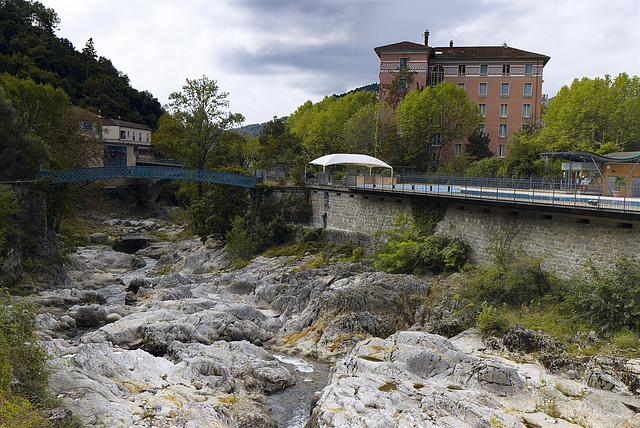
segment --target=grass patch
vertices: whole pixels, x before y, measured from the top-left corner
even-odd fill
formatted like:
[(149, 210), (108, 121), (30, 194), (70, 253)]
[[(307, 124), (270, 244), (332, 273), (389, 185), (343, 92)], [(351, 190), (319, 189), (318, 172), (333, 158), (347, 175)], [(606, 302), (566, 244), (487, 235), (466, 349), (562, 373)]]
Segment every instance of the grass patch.
[(388, 382), (383, 385), (379, 386), (378, 389), (379, 390), (383, 392), (394, 391), (392, 390), (397, 390), (397, 384), (393, 382)]

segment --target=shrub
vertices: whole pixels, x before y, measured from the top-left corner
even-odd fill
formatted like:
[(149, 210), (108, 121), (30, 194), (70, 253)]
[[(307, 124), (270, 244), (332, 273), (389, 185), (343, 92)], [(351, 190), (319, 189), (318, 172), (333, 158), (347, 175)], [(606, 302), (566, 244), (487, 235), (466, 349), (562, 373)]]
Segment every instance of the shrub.
[(38, 428), (50, 426), (47, 420), (40, 416), (37, 410), (26, 400), (20, 397), (10, 395), (0, 392), (0, 427), (23, 428)]
[(231, 229), (226, 235), (227, 247), (227, 251), (231, 254), (233, 261), (247, 261), (251, 259), (252, 253), (252, 246), (251, 241), (249, 238), (249, 233), (243, 229), (243, 218), (237, 215), (232, 222)]
[(516, 246), (515, 241), (518, 229), (505, 229), (495, 232), (491, 240), (491, 244), (486, 250), (492, 260), (488, 263), (479, 267), (469, 276), (465, 279), (462, 290), (466, 297), (477, 302), (486, 301), (491, 304), (498, 305), (506, 304), (514, 306), (530, 304), (550, 295), (561, 299), (562, 283), (552, 274), (546, 271), (542, 265), (542, 258), (530, 256)]
[(440, 272), (448, 270), (460, 270), (468, 260), (469, 248), (464, 242), (456, 238), (434, 235), (424, 237), (407, 234), (401, 234), (396, 240), (383, 245), (377, 253), (375, 265), (376, 269), (385, 271), (389, 273), (409, 273), (422, 274), (428, 271), (435, 272)]
[(573, 278), (573, 287), (568, 299), (575, 312), (595, 325), (601, 332), (610, 333), (627, 327), (633, 330), (640, 328), (640, 261), (634, 258), (619, 257), (611, 269), (598, 268), (590, 261), (586, 264), (584, 274)]
[(504, 330), (506, 323), (500, 314), (499, 310), (491, 306), (485, 301), (481, 305), (482, 310), (478, 315), (476, 321), (476, 325), (485, 336), (488, 336)]
[(0, 393), (14, 393), (26, 398), (33, 403), (41, 404), (48, 401), (50, 397), (46, 391), (49, 372), (46, 368), (46, 351), (36, 344), (34, 316), (35, 312), (33, 306), (22, 300), (10, 297), (6, 293), (0, 297), (0, 346), (3, 350), (0, 354)]

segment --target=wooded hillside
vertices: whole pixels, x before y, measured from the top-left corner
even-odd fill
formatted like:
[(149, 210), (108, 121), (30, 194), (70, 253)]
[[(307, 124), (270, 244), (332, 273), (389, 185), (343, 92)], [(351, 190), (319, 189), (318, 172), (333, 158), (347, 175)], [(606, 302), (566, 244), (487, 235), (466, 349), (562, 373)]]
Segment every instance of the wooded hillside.
[(36, 83), (47, 84), (64, 90), (69, 96), (73, 104), (97, 113), (104, 117), (116, 118), (143, 124), (155, 130), (159, 118), (163, 112), (160, 102), (147, 91), (139, 91), (131, 87), (128, 77), (114, 67), (110, 60), (98, 55), (90, 38), (81, 51), (76, 50), (69, 40), (57, 37), (54, 32), (60, 20), (53, 9), (47, 8), (37, 1), (13, 0), (0, 0), (0, 73), (7, 73), (23, 79), (31, 77)]

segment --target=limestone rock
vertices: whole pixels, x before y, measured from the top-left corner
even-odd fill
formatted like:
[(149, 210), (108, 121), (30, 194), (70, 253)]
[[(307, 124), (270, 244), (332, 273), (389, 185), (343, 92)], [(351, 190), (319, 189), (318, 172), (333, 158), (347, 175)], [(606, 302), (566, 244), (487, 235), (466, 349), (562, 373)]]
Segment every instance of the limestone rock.
[(359, 342), (347, 356), (335, 365), (328, 386), (323, 392), (314, 409), (308, 427), (348, 426), (353, 427), (386, 426), (405, 427), (425, 426), (430, 427), (467, 427), (492, 426), (492, 420), (502, 426), (524, 428), (523, 424), (515, 417), (505, 412), (497, 397), (507, 395), (530, 395), (523, 380), (514, 369), (494, 361), (488, 361), (463, 353), (444, 337), (418, 332), (399, 332), (385, 339), (371, 338)]

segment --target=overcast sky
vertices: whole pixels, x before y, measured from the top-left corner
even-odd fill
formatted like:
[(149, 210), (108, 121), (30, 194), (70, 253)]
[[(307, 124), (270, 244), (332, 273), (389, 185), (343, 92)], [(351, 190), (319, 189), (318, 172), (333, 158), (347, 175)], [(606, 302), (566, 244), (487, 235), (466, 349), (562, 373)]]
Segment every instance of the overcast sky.
[(569, 85), (574, 78), (612, 76), (625, 72), (632, 76), (640, 75), (640, 1), (636, 0), (243, 0), (38, 0), (56, 11), (61, 21), (56, 34), (71, 41), (77, 50), (82, 50), (87, 40), (92, 37), (98, 55), (110, 59), (118, 70), (128, 75), (134, 89), (150, 91), (164, 106), (171, 92), (180, 90), (185, 80), (206, 76), (217, 81), (221, 90), (229, 93), (230, 111), (245, 115), (245, 124), (263, 122), (292, 113), (307, 100), (317, 102), (327, 95), (343, 93), (357, 87), (377, 82), (379, 62), (372, 48), (406, 40), (422, 44), (424, 29), (430, 30), (429, 46), (447, 46), (452, 39), (456, 46), (495, 46), (503, 44), (552, 57), (544, 69), (543, 93), (553, 96), (563, 85)]

